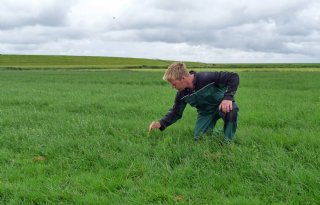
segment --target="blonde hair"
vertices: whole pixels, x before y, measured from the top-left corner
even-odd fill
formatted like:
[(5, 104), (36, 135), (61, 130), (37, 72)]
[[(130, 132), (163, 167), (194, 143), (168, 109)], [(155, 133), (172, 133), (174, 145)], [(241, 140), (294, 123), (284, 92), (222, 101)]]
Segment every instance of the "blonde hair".
[(175, 62), (169, 66), (165, 72), (164, 77), (163, 75), (163, 80), (169, 81), (172, 80), (178, 80), (182, 79), (183, 76), (188, 76), (189, 74), (189, 73), (185, 64), (181, 62)]

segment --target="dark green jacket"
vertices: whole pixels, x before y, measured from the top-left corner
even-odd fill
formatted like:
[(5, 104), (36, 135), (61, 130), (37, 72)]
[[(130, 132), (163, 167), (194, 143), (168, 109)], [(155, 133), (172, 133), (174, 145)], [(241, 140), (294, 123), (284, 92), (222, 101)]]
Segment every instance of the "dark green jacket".
[(197, 73), (191, 70), (190, 74), (194, 74), (195, 76), (193, 83), (194, 90), (188, 89), (182, 91), (178, 91), (176, 95), (174, 104), (172, 108), (168, 112), (160, 121), (161, 126), (160, 130), (163, 130), (167, 127), (174, 123), (181, 118), (184, 110), (187, 104), (190, 104), (191, 106), (196, 108), (199, 114), (213, 114), (218, 111), (219, 104), (225, 99), (234, 101), (234, 96), (236, 92), (237, 88), (239, 84), (239, 77), (237, 73), (229, 72), (201, 72)]

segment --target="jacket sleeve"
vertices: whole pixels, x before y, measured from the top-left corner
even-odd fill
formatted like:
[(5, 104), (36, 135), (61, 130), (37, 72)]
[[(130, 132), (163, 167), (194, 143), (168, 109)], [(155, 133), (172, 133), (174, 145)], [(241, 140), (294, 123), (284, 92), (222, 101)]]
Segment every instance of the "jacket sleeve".
[(169, 110), (165, 116), (159, 121), (161, 125), (160, 130), (163, 131), (167, 127), (174, 123), (182, 117), (183, 113), (184, 110), (186, 106), (186, 102), (182, 100), (181, 99), (181, 94), (182, 93), (178, 92), (175, 98), (175, 101), (173, 107), (169, 109)]
[(206, 73), (206, 80), (211, 81), (209, 82), (214, 82), (217, 84), (227, 86), (227, 89), (225, 93), (224, 94), (224, 100), (230, 100), (234, 101), (234, 96), (236, 93), (239, 83), (239, 76), (237, 73), (229, 72), (210, 72)]

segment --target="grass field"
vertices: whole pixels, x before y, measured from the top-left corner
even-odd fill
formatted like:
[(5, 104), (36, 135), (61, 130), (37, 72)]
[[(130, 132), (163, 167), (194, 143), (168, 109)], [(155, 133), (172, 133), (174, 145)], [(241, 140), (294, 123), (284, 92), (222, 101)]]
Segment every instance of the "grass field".
[[(19, 70), (38, 69), (46, 69), (44, 70), (53, 69), (66, 69), (70, 70), (74, 69), (93, 70), (101, 70), (105, 69), (110, 70), (128, 69), (143, 70), (147, 71), (167, 68), (173, 61), (172, 60), (152, 59), (131, 58), (113, 57), (82, 56), (37, 55), (0, 55), (0, 69)], [(283, 64), (273, 63), (264, 64), (266, 63), (254, 64), (214, 64), (195, 62), (185, 62), (188, 67), (194, 69), (194, 68), (201, 69), (221, 70), (254, 71), (297, 71), (312, 72), (320, 70), (320, 63), (302, 63), (298, 64), (282, 63)]]
[[(38, 55), (0, 55), (0, 68), (11, 69), (76, 69), (139, 69), (143, 69), (147, 68), (150, 69), (165, 68), (173, 62), (168, 60), (154, 59), (128, 58), (114, 57), (108, 57), (86, 56), (60, 56)], [(191, 67), (202, 67), (207, 65), (203, 63), (193, 62), (185, 62)]]
[[(240, 108), (238, 131), (234, 143), (227, 145), (223, 144), (221, 133), (209, 136), (198, 142), (193, 141), (193, 128), (196, 115), (196, 111), (187, 106), (183, 119), (170, 127), (164, 132), (156, 131), (148, 135), (147, 130), (150, 121), (158, 119), (164, 115), (172, 104), (175, 92), (171, 87), (161, 80), (162, 72), (107, 71), (30, 70), (26, 71), (0, 70), (0, 204), (320, 204), (320, 127), (320, 93), (320, 72), (240, 72), (241, 81), (236, 98)], [(220, 122), (216, 127), (221, 128)]]

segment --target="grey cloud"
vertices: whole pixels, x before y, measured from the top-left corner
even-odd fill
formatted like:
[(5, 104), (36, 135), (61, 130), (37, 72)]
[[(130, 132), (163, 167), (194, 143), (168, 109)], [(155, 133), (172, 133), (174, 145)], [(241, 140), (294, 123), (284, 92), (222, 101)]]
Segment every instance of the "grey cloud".
[[(202, 1), (185, 5), (181, 2), (175, 3), (171, 1), (150, 1), (144, 5), (133, 8), (127, 12), (128, 16), (122, 16), (122, 26), (114, 27), (115, 30), (126, 32), (128, 30), (134, 30), (135, 38), (141, 41), (154, 42), (179, 43), (187, 43), (191, 45), (208, 45), (219, 48), (230, 48), (239, 49), (247, 51), (286, 53), (295, 52), (292, 48), (287, 46), (290, 42), (302, 41), (317, 28), (312, 25), (305, 26), (299, 17), (299, 12), (307, 7), (306, 1), (297, 0), (281, 4), (260, 6), (261, 2), (256, 5), (235, 4), (225, 8), (225, 11), (219, 11), (220, 6), (215, 7), (211, 1), (204, 1), (206, 4), (200, 7)], [(224, 4), (223, 1), (216, 1), (220, 4)]]
[(40, 7), (24, 7), (24, 5), (15, 4), (11, 1), (4, 1), (1, 10), (6, 11), (0, 14), (1, 21), (0, 22), (0, 30), (7, 30), (27, 26), (32, 26), (39, 25), (55, 27), (64, 25), (66, 20), (67, 15), (71, 5), (72, 1), (65, 1), (62, 3), (58, 1), (56, 2), (52, 1)]
[(59, 27), (49, 27), (38, 25), (34, 26), (27, 26), (20, 28), (11, 29), (11, 30), (0, 31), (0, 43), (23, 44), (36, 44), (59, 40), (60, 39), (82, 39), (90, 36), (89, 33), (80, 29), (73, 28)]
[[(283, 4), (280, 3), (273, 7), (269, 6), (265, 8), (264, 7), (256, 8), (256, 5), (246, 4), (246, 1), (240, 2), (218, 0), (214, 1), (206, 0), (190, 1), (186, 3), (183, 1), (168, 1), (170, 0), (154, 1), (143, 1), (138, 5), (134, 5), (134, 7), (129, 7), (120, 20), (123, 23), (115, 29), (145, 29), (167, 27), (179, 29), (217, 29), (234, 26), (247, 23), (256, 22), (260, 20), (286, 15), (290, 15), (303, 6), (303, 0), (295, 0), (294, 3), (281, 5)], [(260, 1), (258, 5), (262, 4)]]

